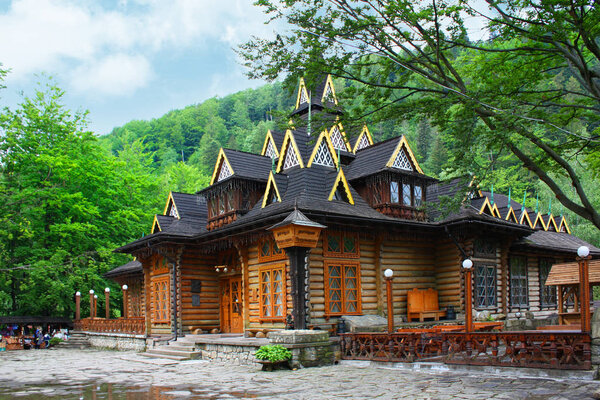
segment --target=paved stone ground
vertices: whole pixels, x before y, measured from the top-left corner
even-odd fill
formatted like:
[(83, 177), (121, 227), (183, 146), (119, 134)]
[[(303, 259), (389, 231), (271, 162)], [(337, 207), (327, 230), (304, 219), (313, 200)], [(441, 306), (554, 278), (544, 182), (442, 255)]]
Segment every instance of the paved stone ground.
[[(342, 365), (293, 371), (262, 372), (253, 367), (235, 366), (199, 360), (174, 363), (163, 360), (146, 360), (133, 352), (125, 352), (90, 350), (52, 349), (6, 352), (0, 353), (0, 399), (18, 398), (25, 399), (90, 399), (94, 398), (117, 399), (174, 399), (178, 398), (193, 399), (250, 398), (273, 399), (466, 399), (526, 399), (531, 400), (554, 399), (592, 400), (593, 393), (600, 389), (600, 382), (592, 381), (513, 378), (461, 372), (416, 371)], [(67, 390), (81, 384), (78, 394)]]

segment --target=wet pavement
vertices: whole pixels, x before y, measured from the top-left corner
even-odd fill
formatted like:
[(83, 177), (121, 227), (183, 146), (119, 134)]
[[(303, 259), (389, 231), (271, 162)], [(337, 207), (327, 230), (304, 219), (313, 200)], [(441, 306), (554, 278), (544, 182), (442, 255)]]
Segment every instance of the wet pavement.
[(158, 400), (177, 399), (379, 399), (525, 399), (529, 400), (562, 399), (584, 400), (594, 398), (593, 394), (600, 389), (600, 381), (520, 378), (460, 371), (418, 371), (341, 365), (292, 371), (286, 370), (263, 372), (257, 367), (239, 366), (196, 360), (177, 362), (147, 359), (133, 352), (63, 349), (0, 352), (0, 399), (125, 399), (129, 400), (146, 399)]

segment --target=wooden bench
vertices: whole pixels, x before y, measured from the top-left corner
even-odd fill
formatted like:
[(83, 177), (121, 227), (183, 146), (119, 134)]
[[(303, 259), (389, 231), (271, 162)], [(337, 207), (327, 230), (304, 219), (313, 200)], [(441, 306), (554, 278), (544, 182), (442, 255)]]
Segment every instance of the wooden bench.
[(444, 317), (446, 315), (446, 311), (440, 310), (438, 303), (438, 294), (436, 290), (430, 288), (428, 289), (412, 289), (407, 292), (407, 318), (410, 323), (414, 319), (418, 318), (420, 322), (423, 322), (425, 318), (434, 318), (435, 321), (438, 321), (440, 317)]

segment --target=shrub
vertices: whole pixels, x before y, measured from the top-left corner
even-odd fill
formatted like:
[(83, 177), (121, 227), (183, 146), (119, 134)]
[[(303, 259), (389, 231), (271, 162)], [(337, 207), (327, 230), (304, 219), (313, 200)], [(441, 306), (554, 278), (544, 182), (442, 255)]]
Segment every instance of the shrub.
[(55, 346), (62, 342), (63, 342), (63, 340), (57, 337), (52, 337), (49, 342), (50, 346)]
[(272, 362), (279, 362), (288, 360), (292, 358), (292, 354), (289, 350), (284, 347), (280, 345), (266, 345), (260, 347), (255, 353), (255, 357), (260, 360), (266, 360)]

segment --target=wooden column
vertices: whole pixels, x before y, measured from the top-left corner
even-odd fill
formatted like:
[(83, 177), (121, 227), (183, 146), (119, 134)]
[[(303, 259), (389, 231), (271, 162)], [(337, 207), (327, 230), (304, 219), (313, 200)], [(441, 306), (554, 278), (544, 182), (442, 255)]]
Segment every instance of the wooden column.
[(90, 296), (90, 318), (93, 318), (94, 316), (94, 290), (90, 290), (89, 292)]
[(294, 323), (294, 329), (306, 329), (307, 306), (306, 277), (307, 279), (306, 268), (306, 262), (305, 262), (309, 249), (301, 247), (291, 247), (285, 249), (287, 255), (289, 259), (290, 265), (291, 295), (292, 295), (293, 305), (292, 315)]
[(110, 319), (109, 303), (110, 295), (110, 288), (106, 287), (108, 288), (105, 288), (105, 317), (107, 320)]
[(76, 321), (80, 320), (80, 306), (81, 294), (78, 290), (75, 295), (75, 301), (76, 305), (75, 314), (75, 319)]
[(393, 302), (392, 285), (392, 281), (393, 277), (389, 276), (391, 277), (386, 277), (387, 302), (387, 307), (388, 333), (393, 333), (394, 327), (394, 317)]
[(95, 295), (93, 297), (93, 315), (95, 319), (97, 316), (97, 301), (98, 297), (99, 296)]
[(466, 332), (472, 332), (473, 325), (472, 324), (472, 268), (468, 268), (465, 272), (465, 326)]
[(588, 256), (586, 257), (578, 257), (579, 268), (580, 294), (579, 298), (581, 304), (580, 308), (581, 322), (581, 331), (587, 333), (591, 332), (590, 298), (589, 271), (589, 261), (592, 257)]
[(128, 317), (128, 297), (127, 299), (128, 291), (128, 287), (125, 283), (122, 287), (123, 295), (123, 318), (127, 319)]

